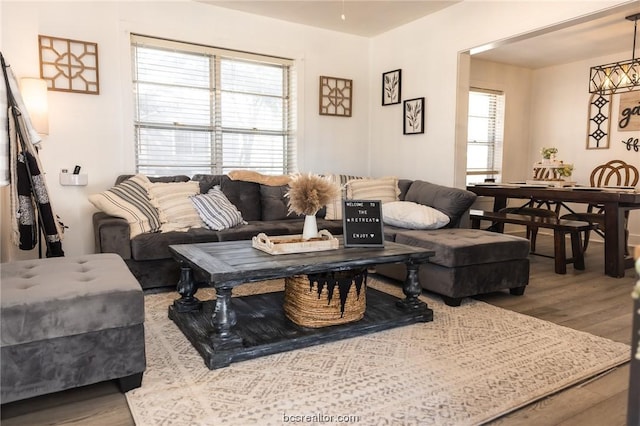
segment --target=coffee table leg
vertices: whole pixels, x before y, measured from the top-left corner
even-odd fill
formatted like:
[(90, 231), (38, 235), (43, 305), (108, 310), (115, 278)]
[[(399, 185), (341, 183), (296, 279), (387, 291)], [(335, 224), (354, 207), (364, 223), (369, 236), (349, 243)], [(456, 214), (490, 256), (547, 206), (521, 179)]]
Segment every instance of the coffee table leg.
[(397, 301), (395, 306), (407, 311), (418, 311), (427, 309), (427, 304), (419, 300), (418, 297), (422, 291), (418, 277), (418, 272), (419, 264), (411, 262), (406, 262), (407, 276), (403, 285), (403, 292), (406, 296), (405, 299)]
[(198, 289), (194, 280), (193, 280), (191, 268), (185, 264), (181, 264), (181, 273), (179, 281), (177, 285), (177, 291), (181, 296), (181, 298), (174, 301), (173, 306), (179, 312), (187, 312), (196, 311), (201, 308), (201, 302), (194, 295)]
[(220, 356), (224, 358), (224, 354), (220, 352), (226, 349), (238, 347), (242, 345), (242, 340), (238, 335), (233, 332), (232, 327), (237, 323), (236, 314), (231, 304), (231, 295), (232, 289), (229, 287), (216, 287), (216, 300), (215, 309), (213, 317), (214, 332), (210, 334), (210, 338), (213, 344), (214, 352), (214, 357), (216, 352)]

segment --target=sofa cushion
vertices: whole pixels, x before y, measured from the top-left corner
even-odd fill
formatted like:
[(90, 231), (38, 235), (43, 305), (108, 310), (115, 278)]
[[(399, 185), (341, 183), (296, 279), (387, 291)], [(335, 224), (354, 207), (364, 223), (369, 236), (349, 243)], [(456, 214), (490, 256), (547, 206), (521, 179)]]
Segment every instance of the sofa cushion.
[(242, 213), (244, 220), (251, 221), (261, 220), (262, 215), (262, 211), (260, 189), (260, 184), (251, 182), (230, 180), (226, 175), (221, 178), (220, 188), (234, 206)]
[(412, 180), (404, 179), (399, 179), (398, 182), (398, 187), (400, 191), (399, 200), (404, 201), (406, 197), (406, 194), (408, 191), (413, 182)]
[[(164, 182), (186, 182), (190, 180), (189, 176), (183, 175), (172, 175), (170, 176), (147, 176), (147, 177), (151, 183)], [(127, 174), (119, 175), (116, 179), (115, 184), (118, 184), (125, 180), (130, 178), (135, 175)]]
[(408, 201), (396, 201), (382, 204), (383, 223), (407, 229), (438, 229), (444, 227), (450, 222), (450, 218), (446, 215), (438, 210), (428, 206)]
[(156, 233), (151, 233), (141, 234), (131, 240), (131, 255), (134, 260), (148, 260), (167, 259), (172, 257), (167, 246), (174, 244), (187, 244), (209, 242), (216, 242), (218, 239), (216, 232), (208, 229), (204, 227), (201, 228), (191, 228), (186, 231), (175, 231)]
[(260, 188), (262, 211), (262, 215), (261, 219), (265, 221), (283, 220), (300, 218), (294, 213), (289, 214), (288, 209), (288, 201), (285, 195), (289, 189), (288, 183), (287, 185), (275, 186), (261, 185)]
[(149, 197), (148, 192), (151, 183), (146, 176), (140, 174), (124, 180), (117, 184), (109, 190), (96, 194), (89, 195), (88, 199), (99, 210), (112, 216), (123, 218), (129, 223), (130, 239), (142, 233), (152, 232), (156, 232), (160, 229), (161, 221), (159, 213)]
[(225, 175), (201, 174), (195, 174), (191, 180), (199, 182), (200, 188), (200, 193), (204, 194), (208, 192), (211, 188), (217, 185), (221, 185), (222, 180)]
[[(249, 223), (215, 233), (220, 241), (250, 240), (261, 232), (271, 236), (285, 235), (289, 235), (293, 225), (295, 228), (295, 223), (299, 222), (302, 223), (302, 220), (289, 220), (285, 221), (278, 220), (274, 221), (261, 221), (247, 222)], [(300, 225), (300, 234), (302, 229), (302, 225)]]
[(205, 194), (194, 195), (190, 198), (201, 218), (205, 223), (209, 229), (218, 231), (234, 227), (240, 224), (245, 223), (240, 212), (237, 209), (227, 198), (221, 190), (219, 186), (214, 186)]
[(408, 189), (404, 201), (410, 201), (436, 208), (446, 214), (451, 219), (448, 227), (457, 227), (461, 217), (470, 207), (476, 199), (476, 195), (469, 191), (451, 187), (443, 186), (420, 180), (415, 180)]
[(205, 226), (189, 197), (199, 194), (200, 188), (198, 182), (191, 181), (189, 182), (155, 183), (150, 186), (149, 192), (152, 202), (157, 206), (162, 223), (162, 231), (166, 231), (185, 230), (192, 227), (203, 227)]
[(455, 229), (423, 230), (413, 230), (397, 231), (394, 242), (411, 246), (420, 247), (435, 251), (435, 255), (429, 259), (429, 262), (443, 266), (452, 267), (480, 264), (527, 258), (530, 250), (529, 241), (525, 238), (504, 234), (475, 229), (453, 228)]

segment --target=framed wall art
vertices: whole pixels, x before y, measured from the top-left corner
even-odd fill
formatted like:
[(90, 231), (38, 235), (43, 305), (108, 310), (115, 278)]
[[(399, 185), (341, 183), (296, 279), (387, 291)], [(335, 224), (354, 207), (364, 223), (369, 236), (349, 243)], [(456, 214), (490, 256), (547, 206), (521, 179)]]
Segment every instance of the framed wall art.
[(351, 117), (352, 113), (353, 85), (353, 81), (349, 79), (345, 79), (325, 76), (320, 76), (319, 89), (319, 114), (323, 115)]
[(97, 43), (53, 37), (39, 34), (40, 72), (40, 77), (47, 82), (48, 90), (92, 94), (99, 94), (98, 48)]
[(405, 100), (403, 111), (404, 115), (403, 126), (403, 132), (405, 135), (414, 134), (419, 134), (424, 133), (424, 108), (425, 100), (424, 96), (419, 98)]
[(382, 106), (397, 104), (401, 103), (401, 69), (390, 71), (382, 74)]

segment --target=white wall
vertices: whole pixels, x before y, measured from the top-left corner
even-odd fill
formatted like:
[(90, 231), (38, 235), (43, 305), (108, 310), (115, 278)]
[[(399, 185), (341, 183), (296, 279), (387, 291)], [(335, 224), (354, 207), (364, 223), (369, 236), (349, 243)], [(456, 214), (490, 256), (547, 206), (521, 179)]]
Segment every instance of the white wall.
[[(109, 188), (118, 174), (134, 172), (133, 118), (129, 40), (129, 32), (294, 58), (298, 72), (298, 132), (299, 147), (298, 166), (301, 171), (324, 172), (340, 172), (362, 175), (368, 174), (367, 150), (368, 144), (369, 66), (369, 39), (255, 16), (194, 2), (142, 1), (117, 2), (105, 1), (60, 2), (56, 1), (26, 2), (5, 0), (0, 5), (2, 53), (18, 78), (39, 75), (38, 34), (98, 43), (99, 53), (100, 95), (93, 95), (49, 91), (50, 133), (45, 140), (41, 156), (54, 209), (68, 227), (62, 247), (68, 256), (94, 252), (93, 232), (91, 218), (94, 208), (87, 200), (88, 195)], [(318, 81), (320, 75), (354, 79), (354, 104), (352, 118), (320, 116), (318, 112)], [(61, 168), (72, 169), (77, 163), (89, 177), (89, 185), (85, 187), (61, 186), (57, 179)], [(37, 256), (37, 253), (17, 252), (7, 241), (8, 233), (2, 228), (2, 261)]]
[[(468, 82), (457, 82), (458, 76), (466, 76), (458, 68), (459, 55), (474, 47), (520, 35), (589, 14), (624, 2), (586, 1), (534, 1), (502, 2), (466, 1), (381, 35), (372, 39), (371, 70), (372, 75), (370, 91), (372, 95), (371, 130), (371, 169), (383, 174), (399, 173), (409, 178), (420, 178), (443, 184), (463, 186), (465, 181), (466, 129), (458, 123), (460, 132), (456, 133), (457, 84), (468, 87)], [(374, 97), (380, 90), (381, 73), (398, 68), (403, 69), (402, 99), (426, 96), (426, 132), (422, 135), (403, 136), (402, 131), (402, 106), (381, 106)]]

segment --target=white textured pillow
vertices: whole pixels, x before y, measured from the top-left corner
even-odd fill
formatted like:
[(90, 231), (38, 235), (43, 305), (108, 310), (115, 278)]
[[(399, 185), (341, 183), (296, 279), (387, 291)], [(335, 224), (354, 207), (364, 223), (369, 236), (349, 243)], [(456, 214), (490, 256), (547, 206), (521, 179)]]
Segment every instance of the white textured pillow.
[(153, 202), (157, 207), (161, 218), (163, 231), (182, 230), (194, 227), (203, 227), (205, 226), (198, 213), (192, 203), (189, 197), (199, 194), (200, 190), (198, 181), (190, 181), (188, 182), (154, 183), (150, 186), (149, 193)]
[(383, 203), (398, 201), (400, 193), (398, 185), (398, 179), (395, 177), (383, 177), (385, 178), (373, 179), (353, 180), (349, 181), (346, 185), (347, 190), (346, 195), (347, 199), (358, 200), (379, 200)]
[(205, 194), (196, 195), (191, 197), (192, 202), (202, 219), (209, 229), (219, 231), (237, 226), (237, 225), (246, 223), (243, 219), (240, 211), (232, 204), (221, 190), (219, 186), (214, 186)]
[(438, 210), (428, 206), (408, 201), (398, 201), (386, 203), (382, 205), (383, 221), (386, 224), (398, 227), (410, 229), (438, 229), (444, 227), (450, 222), (450, 218), (445, 214)]
[(96, 194), (89, 195), (88, 199), (99, 210), (113, 216), (125, 219), (129, 223), (130, 235), (130, 239), (142, 233), (151, 232), (157, 232), (160, 228), (161, 222), (159, 214), (156, 208), (152, 203), (147, 192), (151, 184), (148, 178), (144, 175), (138, 174), (118, 184), (106, 191)]
[(362, 177), (342, 174), (328, 174), (326, 179), (339, 186), (341, 190), (339, 195), (329, 202), (326, 206), (326, 210), (325, 219), (330, 220), (342, 220), (342, 202), (346, 197), (346, 185), (349, 181), (354, 180), (367, 179)]

